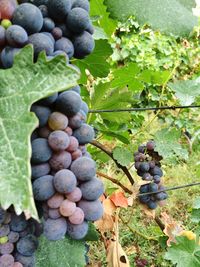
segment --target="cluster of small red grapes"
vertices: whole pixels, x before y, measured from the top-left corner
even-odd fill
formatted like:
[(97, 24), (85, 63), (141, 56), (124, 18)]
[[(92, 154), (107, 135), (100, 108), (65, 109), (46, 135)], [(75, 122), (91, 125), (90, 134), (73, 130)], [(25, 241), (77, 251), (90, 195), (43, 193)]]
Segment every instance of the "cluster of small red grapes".
[(15, 55), (27, 44), (31, 44), (34, 49), (34, 58), (36, 60), (40, 52), (44, 51), (46, 54), (49, 60), (58, 55), (64, 55), (66, 59), (66, 64), (69, 64), (69, 60), (73, 57), (78, 58), (83, 58), (92, 53), (94, 49), (95, 45), (93, 37), (94, 29), (89, 14), (90, 8), (90, 4), (88, 0), (4, 0), (0, 0), (0, 66), (4, 68), (8, 68), (12, 67)]
[(34, 254), (38, 246), (38, 242), (37, 238), (42, 234), (42, 225), (36, 221), (32, 219), (28, 220), (25, 219), (24, 215), (17, 216), (12, 208), (6, 211), (0, 207), (0, 267), (13, 267), (34, 266), (35, 262), (35, 256)]
[(150, 209), (156, 209), (158, 202), (167, 199), (168, 196), (166, 192), (162, 192), (156, 193), (154, 192), (165, 190), (165, 189), (161, 182), (161, 177), (163, 176), (163, 172), (161, 168), (161, 164), (160, 162), (162, 159), (158, 152), (154, 151), (156, 146), (154, 141), (148, 141), (147, 144), (139, 146), (138, 151), (134, 153), (135, 167), (137, 171), (137, 173), (142, 179), (146, 181), (152, 182), (141, 186), (139, 190), (141, 194), (146, 193), (151, 193), (153, 194), (143, 195), (139, 197), (140, 202), (147, 205)]
[(88, 111), (88, 105), (81, 99), (80, 92), (80, 87), (77, 86), (65, 92), (51, 96), (38, 102), (33, 105), (31, 110), (35, 113), (39, 120), (39, 128), (35, 130), (32, 136), (32, 156), (31, 160), (32, 166), (33, 193), (38, 206), (42, 211), (41, 215), (44, 217), (44, 235), (50, 240), (57, 240), (61, 239), (67, 234), (73, 239), (80, 239), (84, 238), (88, 231), (88, 221), (95, 221), (101, 218), (103, 214), (103, 208), (99, 198), (104, 192), (103, 182), (96, 177), (96, 164), (86, 149), (86, 145), (94, 139), (94, 129), (86, 123), (86, 119)]

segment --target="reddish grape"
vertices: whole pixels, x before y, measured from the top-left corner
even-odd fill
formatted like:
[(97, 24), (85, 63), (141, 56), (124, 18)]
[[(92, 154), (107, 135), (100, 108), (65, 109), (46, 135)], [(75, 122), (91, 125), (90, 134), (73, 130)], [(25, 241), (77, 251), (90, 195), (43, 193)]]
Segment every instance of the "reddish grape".
[(49, 199), (47, 203), (49, 207), (49, 208), (54, 209), (55, 209), (59, 208), (61, 204), (64, 200), (64, 196), (61, 194), (57, 193)]
[(66, 199), (66, 200), (63, 201), (60, 207), (60, 212), (64, 217), (68, 217), (72, 215), (75, 211), (76, 209), (76, 205), (75, 203), (70, 201)]
[(74, 137), (72, 136), (70, 136), (70, 142), (68, 147), (67, 148), (68, 153), (69, 152), (73, 152), (77, 150), (79, 146), (78, 140)]
[(77, 202), (81, 200), (82, 196), (82, 193), (79, 187), (76, 187), (72, 192), (66, 195), (67, 199), (73, 202)]
[(74, 213), (70, 216), (69, 216), (68, 220), (69, 218), (70, 223), (77, 225), (82, 224), (84, 220), (84, 213), (82, 209), (77, 207), (76, 208), (76, 209)]

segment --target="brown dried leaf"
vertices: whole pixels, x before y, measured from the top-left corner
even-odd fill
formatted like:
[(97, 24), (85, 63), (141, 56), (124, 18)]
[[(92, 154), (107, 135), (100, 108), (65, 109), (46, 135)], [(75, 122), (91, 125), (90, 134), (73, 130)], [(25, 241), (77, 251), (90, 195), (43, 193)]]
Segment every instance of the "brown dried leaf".
[(114, 192), (110, 197), (110, 199), (114, 204), (116, 207), (120, 207), (127, 208), (128, 206), (128, 200), (125, 196), (123, 192)]
[(116, 210), (117, 208), (109, 198), (108, 198), (103, 201), (104, 213), (111, 215), (113, 215), (113, 214)]
[(163, 231), (166, 235), (167, 236), (169, 237), (167, 241), (167, 245), (170, 246), (172, 241), (173, 242), (175, 243), (176, 241), (175, 237), (179, 235), (180, 235), (183, 230), (183, 228), (180, 223), (177, 222), (165, 212), (161, 213), (163, 224), (164, 222), (165, 228)]
[(107, 259), (108, 267), (130, 267), (130, 264), (128, 258), (121, 245), (115, 240), (110, 240), (110, 243), (107, 248)]
[(102, 233), (109, 231), (112, 231), (114, 227), (114, 217), (106, 213), (104, 213), (103, 217), (99, 220), (94, 223), (97, 229), (100, 229), (98, 230)]

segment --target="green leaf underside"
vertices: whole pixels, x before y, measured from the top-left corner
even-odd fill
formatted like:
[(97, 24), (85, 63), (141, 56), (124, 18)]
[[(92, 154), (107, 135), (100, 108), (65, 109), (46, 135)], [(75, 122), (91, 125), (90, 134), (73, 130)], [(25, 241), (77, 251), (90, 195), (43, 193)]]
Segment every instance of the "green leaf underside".
[(95, 48), (92, 54), (90, 55), (85, 59), (76, 61), (75, 64), (80, 68), (82, 75), (82, 77), (80, 81), (82, 83), (86, 83), (87, 79), (85, 72), (86, 69), (90, 71), (91, 74), (95, 77), (105, 77), (109, 74), (110, 70), (110, 66), (106, 61), (111, 54), (112, 50), (107, 40), (97, 40), (95, 43)]
[(116, 161), (117, 159), (117, 162), (123, 166), (126, 166), (130, 164), (133, 159), (133, 155), (132, 154), (128, 149), (121, 147), (116, 147), (113, 151), (113, 156)]
[(179, 140), (181, 135), (180, 131), (174, 128), (171, 129), (165, 128), (156, 133), (154, 137), (156, 144), (156, 151), (165, 158), (171, 158), (175, 156), (177, 156), (181, 158), (186, 160), (188, 157), (188, 153), (187, 149), (182, 148), (181, 144), (179, 144)]
[(196, 97), (199, 96), (200, 96), (200, 78), (196, 78), (198, 79), (183, 81), (179, 81), (175, 83), (170, 83), (168, 84), (171, 89), (176, 93), (176, 96), (179, 100), (182, 105), (190, 105), (194, 102)]
[(178, 237), (177, 239), (178, 243), (177, 244), (173, 243), (165, 255), (165, 259), (169, 260), (178, 267), (196, 267), (200, 266), (200, 246), (197, 244), (196, 244), (194, 240), (189, 240), (188, 238), (184, 237)]
[(107, 6), (110, 13), (111, 17), (115, 19), (122, 20), (126, 19), (130, 16), (135, 16), (138, 21), (141, 25), (148, 23), (153, 29), (160, 30), (168, 34), (172, 33), (172, 34), (180, 36), (188, 36), (192, 30), (198, 23), (198, 19), (193, 15), (192, 11), (192, 7), (195, 7), (195, 1), (193, 0), (138, 0), (126, 0), (128, 1), (120, 0), (106, 0), (104, 1)]
[(30, 137), (33, 131), (38, 125), (38, 120), (34, 114), (29, 112), (32, 104), (38, 100), (60, 91), (62, 91), (76, 85), (79, 78), (79, 73), (74, 69), (66, 66), (65, 58), (61, 56), (57, 57), (50, 61), (46, 61), (45, 55), (41, 54), (37, 63), (33, 64), (33, 47), (27, 46), (16, 56), (14, 65), (11, 69), (0, 70), (0, 155), (0, 203), (2, 207), (6, 209), (13, 203), (17, 214), (20, 214), (23, 210), (28, 218), (30, 216), (37, 219), (37, 213), (34, 202), (31, 183), (31, 171), (30, 164), (31, 152)]
[(84, 256), (86, 251), (85, 250), (84, 242), (80, 241), (71, 240), (70, 238), (66, 237), (65, 239), (58, 241), (50, 241), (46, 239), (46, 238), (42, 236), (39, 241), (39, 247), (36, 253), (36, 267), (84, 267), (85, 265), (85, 260)]

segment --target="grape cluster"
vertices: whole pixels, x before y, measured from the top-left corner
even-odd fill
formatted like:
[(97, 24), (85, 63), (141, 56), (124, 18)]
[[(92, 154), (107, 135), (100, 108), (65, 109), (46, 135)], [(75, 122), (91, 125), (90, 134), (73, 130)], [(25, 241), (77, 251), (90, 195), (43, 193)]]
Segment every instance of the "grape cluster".
[(99, 198), (104, 192), (103, 182), (96, 177), (96, 165), (89, 154), (86, 149), (86, 144), (92, 141), (94, 137), (94, 129), (86, 123), (86, 119), (88, 111), (88, 105), (80, 98), (80, 87), (77, 86), (60, 94), (56, 94), (45, 99), (39, 101), (33, 105), (31, 110), (35, 113), (39, 120), (39, 128), (35, 130), (32, 136), (32, 156), (31, 160), (32, 168), (32, 180), (34, 197), (41, 211), (41, 215), (44, 219), (44, 235), (50, 240), (58, 240), (62, 238), (67, 234), (73, 239), (82, 239), (88, 233), (88, 221), (95, 221), (101, 218), (103, 214), (103, 208)]
[(32, 219), (28, 220), (25, 219), (24, 215), (17, 216), (12, 208), (6, 211), (0, 207), (0, 267), (28, 267), (34, 266), (35, 258), (34, 254), (38, 246), (38, 242), (37, 237), (41, 236), (42, 230), (42, 225)]
[(48, 59), (51, 59), (60, 54), (66, 56), (66, 64), (69, 64), (69, 60), (73, 57), (78, 58), (83, 58), (92, 53), (95, 45), (92, 35), (94, 31), (89, 15), (90, 5), (88, 0), (21, 0), (18, 5), (16, 0), (0, 0), (0, 18), (1, 22), (0, 29), (0, 65), (4, 68), (10, 68), (13, 64), (14, 56), (19, 52), (21, 48), (28, 44), (32, 45), (34, 49), (34, 56), (36, 60), (40, 52), (45, 51)]
[(141, 186), (139, 190), (141, 194), (146, 193), (154, 193), (147, 195), (143, 195), (139, 197), (140, 202), (147, 205), (150, 209), (156, 209), (158, 202), (167, 199), (168, 196), (166, 192), (160, 192), (155, 194), (155, 192), (160, 191), (165, 189), (161, 182), (161, 179), (163, 175), (163, 172), (161, 168), (161, 164), (160, 162), (162, 159), (158, 152), (154, 151), (156, 146), (154, 141), (148, 141), (147, 144), (139, 146), (138, 151), (134, 153), (135, 167), (137, 171), (137, 174), (144, 180), (150, 182), (150, 183)]

